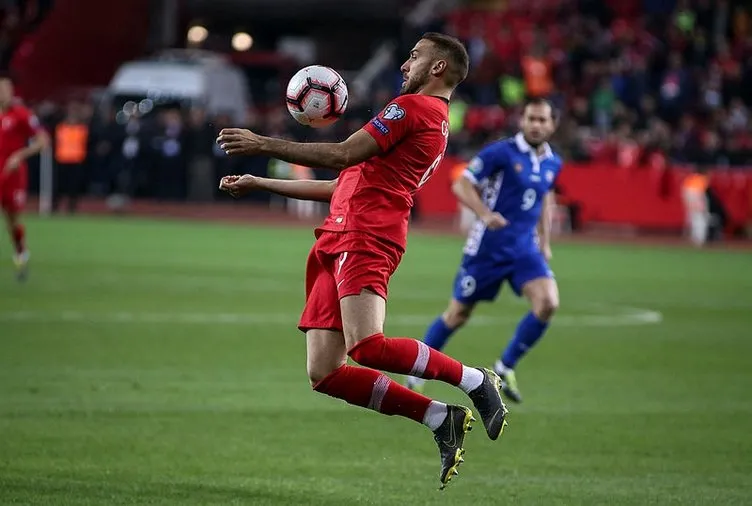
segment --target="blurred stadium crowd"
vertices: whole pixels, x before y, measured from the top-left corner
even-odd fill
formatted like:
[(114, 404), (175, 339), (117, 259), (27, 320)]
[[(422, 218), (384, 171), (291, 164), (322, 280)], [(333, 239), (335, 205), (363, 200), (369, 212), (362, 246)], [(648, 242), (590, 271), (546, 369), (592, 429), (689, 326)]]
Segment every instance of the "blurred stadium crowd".
[[(752, 164), (752, 30), (749, 7), (723, 0), (623, 0), (608, 2), (597, 0), (508, 0), (501, 8), (463, 7), (437, 17), (417, 28), (405, 29), (390, 69), (377, 77), (369, 94), (352, 94), (346, 119), (329, 129), (318, 131), (297, 126), (286, 112), (282, 98), (268, 104), (256, 102), (247, 112), (245, 125), (265, 134), (308, 140), (341, 139), (366, 121), (397, 92), (401, 79), (397, 67), (422, 30), (436, 30), (453, 33), (466, 42), (472, 60), (471, 75), (453, 100), (451, 112), (451, 152), (467, 158), (484, 143), (514, 131), (524, 96), (548, 96), (560, 109), (563, 122), (554, 143), (569, 161), (603, 161), (623, 166), (642, 165), (661, 167), (676, 163), (716, 166)], [(55, 150), (56, 165), (69, 172), (68, 184), (58, 185), (58, 193), (124, 193), (139, 197), (208, 200), (216, 197), (215, 182), (224, 174), (240, 172), (263, 174), (281, 167), (266, 160), (228, 160), (212, 143), (218, 130), (232, 122), (227, 114), (208, 117), (201, 110), (161, 109), (142, 116), (134, 103), (121, 110), (84, 100), (64, 104), (48, 102), (33, 104), (42, 121), (53, 132), (64, 132), (60, 125), (79, 125), (87, 132), (79, 150)]]
[[(475, 69), (466, 93), (468, 103), (481, 105), (463, 118), (466, 132), (495, 135), (494, 127), (513, 128), (518, 104), (524, 94), (550, 96), (564, 112), (559, 144), (569, 160), (606, 160), (624, 165), (639, 163), (658, 164), (677, 162), (744, 165), (752, 163), (752, 126), (749, 107), (752, 103), (752, 36), (749, 13), (742, 5), (721, 0), (635, 1), (606, 2), (592, 1), (512, 0), (508, 10), (490, 15), (459, 10), (450, 16), (446, 25), (468, 42)], [(496, 109), (499, 103), (508, 114)]]

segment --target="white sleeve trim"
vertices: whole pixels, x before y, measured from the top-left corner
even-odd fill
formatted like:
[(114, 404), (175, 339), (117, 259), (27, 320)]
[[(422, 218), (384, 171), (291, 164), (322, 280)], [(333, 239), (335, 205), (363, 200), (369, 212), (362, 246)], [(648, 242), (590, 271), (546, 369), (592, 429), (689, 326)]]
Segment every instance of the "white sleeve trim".
[(463, 171), (462, 176), (470, 181), (475, 185), (479, 185), (479, 182), (473, 172), (468, 169), (467, 169)]

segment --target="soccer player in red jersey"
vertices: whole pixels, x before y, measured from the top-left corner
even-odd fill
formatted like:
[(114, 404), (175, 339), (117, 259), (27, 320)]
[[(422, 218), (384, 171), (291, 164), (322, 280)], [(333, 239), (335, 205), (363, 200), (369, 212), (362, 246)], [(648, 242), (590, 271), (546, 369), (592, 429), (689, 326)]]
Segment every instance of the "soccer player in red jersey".
[[(468, 407), (443, 404), (408, 389), (378, 371), (405, 374), (443, 381), (462, 389), (472, 400), (491, 439), (497, 439), (504, 428), (507, 411), (499, 392), (500, 378), (489, 369), (471, 368), (413, 339), (383, 335), (388, 281), (398, 266), (406, 247), (409, 216), (414, 193), (430, 178), (444, 156), (448, 138), (448, 104), (453, 90), (468, 74), (468, 55), (460, 41), (442, 34), (426, 33), (418, 42), (401, 68), (404, 78), (401, 95), (361, 129), (341, 143), (296, 143), (257, 135), (247, 130), (223, 129), (216, 142), (230, 155), (265, 155), (301, 165), (331, 168), (340, 172), (335, 181), (284, 181), (243, 175), (223, 177), (219, 187), (236, 197), (252, 190), (264, 190), (294, 198), (330, 202), (330, 214), (315, 233), (317, 239), (309, 255), (306, 270), (306, 303), (298, 326), (307, 338), (307, 370), (314, 390), (384, 414), (405, 416), (429, 427), (439, 448), (442, 464), (440, 479), (442, 489), (455, 474), (464, 454), (463, 442), (474, 416)], [(348, 356), (361, 367), (346, 365)]]
[(15, 253), (13, 258), (19, 281), (26, 278), (29, 255), (25, 242), (25, 229), (20, 220), (20, 216), (25, 206), (27, 187), (27, 171), (26, 160), (40, 152), (49, 142), (48, 135), (40, 126), (36, 117), (30, 110), (14, 101), (14, 92), (12, 80), (9, 75), (0, 75), (0, 204), (14, 245)]

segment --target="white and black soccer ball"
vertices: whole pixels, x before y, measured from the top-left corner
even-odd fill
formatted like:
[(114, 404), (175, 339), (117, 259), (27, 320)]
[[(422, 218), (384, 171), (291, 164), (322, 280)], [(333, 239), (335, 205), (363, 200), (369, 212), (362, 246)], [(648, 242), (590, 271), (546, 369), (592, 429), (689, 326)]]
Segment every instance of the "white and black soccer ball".
[(335, 71), (327, 66), (312, 65), (299, 70), (289, 81), (286, 94), (286, 105), (293, 118), (301, 124), (315, 128), (321, 128), (332, 124), (338, 120), (346, 110), (348, 99), (348, 91), (344, 79)]

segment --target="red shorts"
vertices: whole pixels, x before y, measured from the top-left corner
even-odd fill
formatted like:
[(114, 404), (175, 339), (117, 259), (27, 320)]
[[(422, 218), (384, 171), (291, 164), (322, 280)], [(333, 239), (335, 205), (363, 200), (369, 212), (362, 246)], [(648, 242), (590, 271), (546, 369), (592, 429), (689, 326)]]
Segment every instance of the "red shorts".
[(312, 329), (343, 330), (340, 306), (340, 298), (360, 294), (363, 289), (367, 289), (386, 299), (389, 280), (399, 265), (403, 251), (368, 234), (357, 232), (335, 232), (323, 231), (309, 253), (306, 269), (306, 303), (298, 327), (303, 332)]
[(13, 214), (17, 214), (23, 211), (26, 205), (26, 182), (16, 174), (15, 175), (7, 176), (0, 175), (0, 206), (6, 213)]

